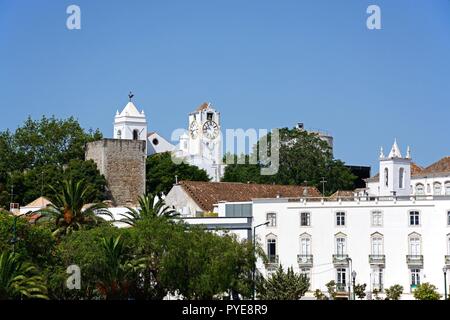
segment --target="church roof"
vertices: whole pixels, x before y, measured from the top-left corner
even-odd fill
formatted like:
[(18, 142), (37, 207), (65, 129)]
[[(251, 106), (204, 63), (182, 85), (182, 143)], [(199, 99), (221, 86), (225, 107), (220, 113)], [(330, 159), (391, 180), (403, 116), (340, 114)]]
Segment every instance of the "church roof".
[(449, 173), (450, 171), (450, 156), (447, 156), (425, 168), (421, 173), (422, 174), (428, 174), (445, 173)]
[(210, 103), (206, 102), (202, 103), (196, 110), (197, 111), (202, 111), (207, 109), (210, 108)]
[(47, 198), (43, 197), (39, 197), (30, 203), (25, 206), (25, 208), (45, 208), (47, 205), (52, 204)]
[(338, 200), (339, 198), (344, 199), (354, 199), (355, 195), (355, 191), (349, 190), (339, 190), (337, 191), (328, 198), (331, 200)]
[(129, 101), (122, 111), (119, 115), (120, 116), (127, 116), (138, 117), (142, 117), (143, 115), (143, 114), (139, 112), (135, 105), (134, 106), (133, 102)]
[(388, 158), (402, 158), (402, 157), (399, 146), (398, 146), (396, 138), (389, 154)]
[[(221, 201), (239, 202), (250, 201), (253, 199), (262, 198), (290, 197), (294, 198), (303, 196), (306, 187), (295, 185), (279, 185), (255, 184), (220, 182), (183, 181), (181, 181), (180, 185), (199, 206), (203, 211), (212, 211), (215, 204)], [(320, 197), (321, 193), (314, 187), (307, 187), (308, 195), (310, 197)]]

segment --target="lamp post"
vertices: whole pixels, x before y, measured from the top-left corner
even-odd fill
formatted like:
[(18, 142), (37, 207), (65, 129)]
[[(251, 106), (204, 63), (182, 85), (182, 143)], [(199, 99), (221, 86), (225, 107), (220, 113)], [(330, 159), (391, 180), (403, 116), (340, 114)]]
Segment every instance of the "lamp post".
[(257, 261), (256, 252), (256, 230), (257, 228), (262, 226), (267, 225), (271, 222), (270, 221), (266, 221), (266, 222), (255, 226), (254, 228), (253, 226), (253, 251), (255, 256), (255, 260), (253, 266), (252, 274), (253, 286), (253, 300), (255, 300), (256, 290), (256, 259)]
[(357, 300), (355, 298), (355, 281), (357, 274), (355, 270), (353, 270), (352, 273), (353, 290), (353, 300)]
[(446, 279), (447, 268), (445, 265), (442, 270), (443, 270), (444, 278), (444, 300), (447, 300), (447, 277)]
[[(351, 282), (349, 279), (348, 284), (348, 299), (351, 300)], [(349, 271), (350, 271), (349, 273), (351, 276), (352, 272), (352, 260), (351, 258), (347, 258), (347, 260), (349, 264)]]

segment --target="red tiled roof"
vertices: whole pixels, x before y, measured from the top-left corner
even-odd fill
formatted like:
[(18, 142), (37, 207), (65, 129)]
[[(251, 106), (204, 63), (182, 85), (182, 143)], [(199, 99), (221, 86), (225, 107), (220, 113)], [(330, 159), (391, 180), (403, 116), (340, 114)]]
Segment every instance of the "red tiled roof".
[(445, 173), (449, 173), (450, 171), (450, 156), (447, 156), (434, 163), (426, 168), (422, 170), (421, 174), (426, 174)]
[[(180, 181), (182, 187), (197, 204), (205, 211), (212, 211), (214, 205), (221, 201), (228, 201), (233, 202), (248, 201), (259, 198), (276, 198), (277, 196), (289, 198), (300, 197), (304, 195), (305, 187), (294, 185), (278, 185), (256, 184), (235, 183), (221, 182)], [(309, 197), (321, 197), (321, 193), (314, 187), (307, 187), (307, 193)]]
[(328, 198), (335, 200), (336, 200), (339, 198), (354, 198), (355, 194), (354, 195), (354, 191), (348, 190), (339, 190), (337, 191)]

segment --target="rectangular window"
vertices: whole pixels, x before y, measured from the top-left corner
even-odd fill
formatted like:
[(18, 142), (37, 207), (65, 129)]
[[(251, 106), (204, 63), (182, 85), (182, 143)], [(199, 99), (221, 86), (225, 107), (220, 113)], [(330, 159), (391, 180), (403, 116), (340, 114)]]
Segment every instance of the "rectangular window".
[(276, 218), (276, 213), (268, 213), (267, 216), (267, 221), (269, 221), (269, 222), (268, 226), (271, 227), (276, 227), (277, 223)]
[(212, 121), (213, 119), (213, 113), (207, 113), (207, 119), (208, 121)]
[(310, 213), (308, 212), (302, 212), (300, 215), (300, 225), (303, 226), (310, 226)]
[(382, 211), (375, 211), (373, 212), (372, 213), (372, 226), (377, 227), (381, 227), (383, 223)]
[(411, 286), (414, 287), (418, 285), (420, 285), (420, 269), (411, 269)]
[(410, 238), (410, 255), (415, 256), (417, 256), (421, 255), (421, 240), (419, 237), (415, 236), (414, 236)]
[(345, 226), (345, 212), (337, 212), (336, 215), (336, 226)]
[(276, 240), (274, 239), (268, 239), (267, 242), (267, 253), (269, 261), (269, 262), (274, 263), (276, 260)]
[(450, 211), (448, 211), (447, 214), (447, 225), (450, 226)]
[(304, 255), (310, 255), (311, 253), (311, 242), (310, 238), (301, 238), (301, 244), (300, 242), (301, 248), (301, 254)]
[(346, 269), (344, 268), (338, 268), (337, 271), (337, 278), (336, 280), (337, 284), (345, 287), (346, 283)]
[(417, 211), (411, 211), (409, 214), (409, 225), (412, 226), (416, 226), (420, 225), (420, 213)]
[(383, 240), (381, 237), (377, 236), (372, 238), (372, 255), (382, 255), (383, 253)]
[(336, 254), (338, 255), (342, 255), (346, 254), (346, 238), (342, 237), (338, 237), (337, 239), (336, 237)]
[(372, 280), (373, 288), (379, 290), (383, 290), (383, 269), (373, 269), (372, 272)]

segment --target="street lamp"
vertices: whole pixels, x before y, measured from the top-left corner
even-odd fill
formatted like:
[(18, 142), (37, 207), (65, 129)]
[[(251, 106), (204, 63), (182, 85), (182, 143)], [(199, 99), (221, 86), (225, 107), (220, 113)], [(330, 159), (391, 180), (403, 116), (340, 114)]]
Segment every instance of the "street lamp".
[(355, 281), (357, 274), (355, 270), (352, 271), (353, 288), (353, 300), (355, 300)]
[(256, 229), (259, 227), (267, 225), (271, 222), (270, 221), (266, 221), (266, 222), (255, 226), (254, 228), (253, 226), (253, 250), (255, 257), (252, 274), (253, 284), (253, 300), (255, 300), (256, 288), (256, 258), (257, 260), (256, 253)]
[(444, 300), (447, 300), (447, 277), (446, 279), (447, 268), (445, 265), (442, 270), (443, 270), (444, 276)]
[[(348, 299), (351, 300), (351, 281), (348, 281)], [(352, 269), (352, 260), (349, 256), (349, 258), (347, 258), (347, 260), (349, 264), (350, 274), (353, 274)]]

